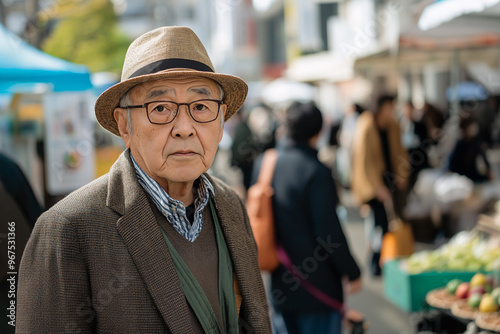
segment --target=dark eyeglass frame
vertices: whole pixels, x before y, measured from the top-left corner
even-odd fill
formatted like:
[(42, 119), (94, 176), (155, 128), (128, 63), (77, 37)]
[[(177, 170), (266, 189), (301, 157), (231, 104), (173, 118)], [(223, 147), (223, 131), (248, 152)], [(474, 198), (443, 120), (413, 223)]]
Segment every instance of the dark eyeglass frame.
[[(223, 100), (207, 99), (196, 100), (188, 103), (178, 103), (173, 101), (165, 100), (153, 101), (147, 102), (142, 105), (135, 105), (119, 107), (124, 109), (133, 108), (145, 108), (146, 114), (148, 119), (150, 123), (160, 125), (172, 123), (175, 119), (179, 113), (180, 106), (185, 105), (187, 106), (187, 110), (189, 115), (195, 122), (200, 123), (209, 123), (214, 121), (218, 118), (220, 111), (220, 106), (225, 103)], [(153, 122), (150, 117), (150, 113), (148, 111), (148, 105), (155, 103), (162, 103), (160, 102), (168, 103), (172, 103), (176, 105), (176, 110), (174, 116), (170, 121), (163, 123)], [(199, 121), (194, 118), (191, 112), (191, 104), (201, 101), (209, 101), (218, 103), (217, 112), (216, 116), (212, 120), (206, 121)]]

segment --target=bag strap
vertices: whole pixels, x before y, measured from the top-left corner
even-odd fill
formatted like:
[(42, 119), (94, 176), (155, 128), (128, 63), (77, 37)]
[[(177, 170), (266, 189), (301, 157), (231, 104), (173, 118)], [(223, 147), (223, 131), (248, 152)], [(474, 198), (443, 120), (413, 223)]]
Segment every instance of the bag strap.
[(294, 277), (298, 279), (301, 285), (306, 290), (314, 297), (321, 302), (330, 307), (336, 310), (344, 317), (345, 313), (345, 308), (344, 304), (334, 299), (320, 290), (314, 285), (310, 282), (296, 269), (288, 255), (282, 246), (278, 244), (277, 247), (277, 251), (278, 257), (280, 261), (284, 266)]
[(257, 183), (271, 186), (274, 173), (278, 158), (278, 153), (276, 149), (268, 149), (264, 153), (259, 174), (258, 178)]

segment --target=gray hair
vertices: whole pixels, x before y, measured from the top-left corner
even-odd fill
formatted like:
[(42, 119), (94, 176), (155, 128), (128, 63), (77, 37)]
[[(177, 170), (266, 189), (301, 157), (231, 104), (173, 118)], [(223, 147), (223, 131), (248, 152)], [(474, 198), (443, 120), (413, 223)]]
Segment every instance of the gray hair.
[(131, 87), (123, 96), (122, 96), (119, 102), (120, 109), (121, 108), (127, 109), (128, 127), (129, 134), (131, 134), (133, 129), (132, 125), (131, 114), (131, 108), (128, 108), (128, 106), (132, 105), (131, 99), (130, 97), (130, 93), (132, 89)]
[[(131, 108), (126, 108), (131, 105), (132, 105), (131, 96), (130, 98), (130, 93), (134, 87), (132, 87), (120, 98), (119, 103), (120, 108), (127, 109), (128, 124), (128, 128), (129, 134), (131, 134), (133, 129), (132, 125), (131, 112)], [(219, 92), (219, 100), (223, 101), (224, 95), (224, 91), (221, 85), (217, 82), (216, 82)], [(220, 114), (221, 112), (220, 123), (220, 127), (222, 128), (224, 124), (224, 113), (221, 109)]]
[[(219, 100), (222, 101), (224, 97), (224, 92), (222, 86), (217, 82), (215, 83), (217, 84), (219, 91)], [(219, 106), (220, 114), (221, 112), (220, 119), (220, 127), (222, 128), (224, 124), (224, 116), (225, 116), (223, 111), (222, 111)]]

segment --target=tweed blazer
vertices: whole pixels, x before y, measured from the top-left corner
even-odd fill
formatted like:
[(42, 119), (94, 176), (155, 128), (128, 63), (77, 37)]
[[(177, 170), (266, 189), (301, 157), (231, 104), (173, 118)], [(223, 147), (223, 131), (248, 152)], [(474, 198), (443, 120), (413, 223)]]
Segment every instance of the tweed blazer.
[[(194, 330), (188, 321), (184, 321), (189, 315), (189, 306), (184, 295), (177, 273), (145, 192), (138, 182), (127, 149), (111, 168), (109, 173), (70, 194), (41, 216), (37, 222), (22, 258), (19, 274), (19, 287), (16, 332), (21, 333), (190, 333)], [(241, 333), (271, 333), (266, 297), (258, 266), (256, 246), (244, 205), (235, 192), (218, 180), (207, 176), (214, 186), (217, 212), (233, 262), (242, 297), (239, 320)]]

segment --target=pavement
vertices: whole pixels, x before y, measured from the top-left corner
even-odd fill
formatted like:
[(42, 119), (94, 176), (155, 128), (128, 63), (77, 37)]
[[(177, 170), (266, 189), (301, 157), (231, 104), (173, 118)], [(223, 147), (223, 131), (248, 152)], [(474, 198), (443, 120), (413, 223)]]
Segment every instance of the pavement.
[[(382, 277), (372, 277), (369, 272), (367, 264), (369, 257), (368, 241), (366, 237), (365, 227), (365, 223), (358, 210), (354, 205), (351, 193), (347, 190), (339, 189), (339, 197), (343, 210), (340, 210), (339, 218), (343, 224), (343, 229), (350, 246), (350, 251), (355, 257), (363, 273), (363, 289), (357, 294), (346, 297), (348, 307), (359, 311), (364, 314), (366, 319), (370, 325), (366, 333), (381, 334), (411, 334), (416, 332), (414, 327), (417, 313), (408, 313), (398, 308), (384, 297)], [(415, 242), (415, 251), (435, 249), (437, 246), (427, 243)]]
[(354, 207), (347, 207), (347, 219), (343, 227), (347, 239), (348, 239), (351, 251), (355, 257), (363, 273), (363, 289), (357, 294), (346, 297), (348, 308), (357, 310), (364, 314), (366, 319), (369, 323), (369, 328), (365, 333), (382, 334), (410, 334), (415, 332), (413, 328), (410, 324), (411, 319), (411, 315), (401, 310), (388, 301), (383, 294), (383, 283), (381, 277), (375, 278), (369, 274), (367, 262), (368, 258), (368, 242), (365, 237), (365, 232), (364, 221)]

